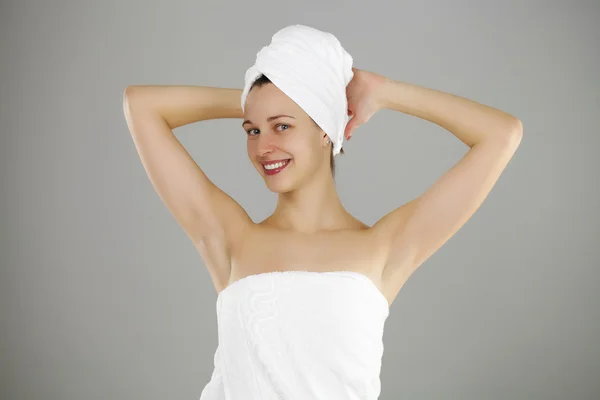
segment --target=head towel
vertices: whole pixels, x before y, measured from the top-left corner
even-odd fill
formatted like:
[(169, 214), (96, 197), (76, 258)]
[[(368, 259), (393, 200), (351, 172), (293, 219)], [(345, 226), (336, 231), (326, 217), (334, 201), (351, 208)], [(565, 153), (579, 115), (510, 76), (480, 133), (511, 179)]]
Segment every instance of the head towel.
[(255, 64), (245, 72), (245, 83), (241, 98), (241, 105), (243, 111), (251, 85), (263, 74), (276, 86), (304, 110), (328, 136), (333, 144), (333, 156), (337, 155), (342, 147), (345, 128), (349, 120), (347, 109), (346, 87), (353, 77), (352, 65), (353, 59), (333, 34), (302, 25), (292, 25), (282, 29), (273, 35), (271, 43), (260, 50), (257, 54)]

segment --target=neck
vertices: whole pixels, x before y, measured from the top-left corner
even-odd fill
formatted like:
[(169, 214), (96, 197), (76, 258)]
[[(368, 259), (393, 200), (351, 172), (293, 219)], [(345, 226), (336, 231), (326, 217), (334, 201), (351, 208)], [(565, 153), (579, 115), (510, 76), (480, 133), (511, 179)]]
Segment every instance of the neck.
[(327, 171), (296, 190), (279, 195), (276, 209), (273, 214), (268, 220), (269, 224), (285, 229), (308, 233), (313, 233), (318, 231), (339, 229), (345, 226), (350, 216), (343, 206), (337, 193), (332, 175)]

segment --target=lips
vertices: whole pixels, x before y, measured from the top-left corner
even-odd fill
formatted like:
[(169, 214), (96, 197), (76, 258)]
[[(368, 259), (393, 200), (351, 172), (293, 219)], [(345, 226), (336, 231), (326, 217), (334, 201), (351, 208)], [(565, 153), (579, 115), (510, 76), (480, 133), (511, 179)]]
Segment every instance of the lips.
[(269, 176), (278, 174), (280, 172), (288, 166), (291, 161), (291, 159), (286, 159), (284, 160), (277, 160), (264, 163), (262, 163), (265, 174)]

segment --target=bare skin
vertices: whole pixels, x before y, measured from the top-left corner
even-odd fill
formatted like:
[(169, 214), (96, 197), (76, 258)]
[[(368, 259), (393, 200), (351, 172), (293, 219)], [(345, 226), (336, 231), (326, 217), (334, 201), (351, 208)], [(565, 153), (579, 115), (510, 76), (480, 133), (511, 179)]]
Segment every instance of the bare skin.
[[(124, 109), (127, 122), (142, 162), (156, 191), (199, 251), (218, 293), (233, 282), (254, 274), (277, 271), (354, 271), (369, 277), (391, 305), (403, 285), (413, 272), (459, 230), (481, 205), (520, 144), (522, 133), (522, 123), (511, 115), (457, 96), (386, 78), (371, 72), (354, 69), (355, 75), (347, 90), (349, 114), (353, 116), (344, 133), (347, 139), (378, 110), (386, 108), (423, 118), (446, 128), (470, 148), (461, 160), (420, 196), (394, 210), (370, 227), (355, 218), (343, 206), (338, 196), (329, 165), (331, 146), (326, 135), (299, 106), (272, 84), (254, 88), (249, 94), (244, 114), (240, 105), (241, 90), (185, 86), (130, 86), (124, 93)], [(190, 123), (217, 118), (242, 118), (247, 135), (248, 156), (270, 190), (278, 195), (277, 206), (271, 217), (255, 223), (240, 205), (211, 182), (176, 139), (173, 129)], [(263, 164), (277, 160), (291, 160), (284, 170), (275, 175), (267, 175)], [(269, 119), (280, 114), (288, 116)]]

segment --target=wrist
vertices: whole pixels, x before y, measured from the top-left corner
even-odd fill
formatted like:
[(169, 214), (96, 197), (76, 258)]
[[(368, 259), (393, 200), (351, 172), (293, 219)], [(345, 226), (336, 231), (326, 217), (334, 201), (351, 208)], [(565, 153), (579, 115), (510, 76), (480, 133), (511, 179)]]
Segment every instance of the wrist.
[(380, 109), (393, 109), (393, 94), (396, 89), (396, 81), (381, 75), (378, 79), (380, 83), (376, 86), (374, 96), (377, 103)]

